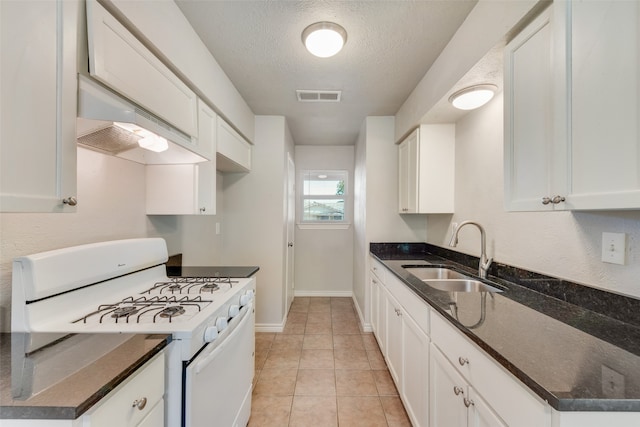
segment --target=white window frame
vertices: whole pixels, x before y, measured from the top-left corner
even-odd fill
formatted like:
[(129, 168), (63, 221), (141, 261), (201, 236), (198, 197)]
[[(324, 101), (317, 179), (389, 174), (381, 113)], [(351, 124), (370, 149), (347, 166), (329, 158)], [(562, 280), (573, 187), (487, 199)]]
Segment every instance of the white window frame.
[[(299, 229), (346, 229), (350, 227), (349, 213), (349, 170), (336, 170), (314, 169), (312, 170), (303, 170), (299, 172), (298, 179), (298, 187), (301, 191), (298, 191), (298, 212), (299, 212), (297, 224)], [(344, 200), (344, 211), (342, 220), (304, 220), (304, 204), (307, 199), (320, 200), (325, 199), (329, 200), (340, 199)], [(305, 189), (304, 185), (306, 178), (309, 174), (316, 175), (323, 174), (332, 175), (341, 174), (344, 182), (344, 191), (342, 195), (316, 195), (312, 194), (304, 195)]]

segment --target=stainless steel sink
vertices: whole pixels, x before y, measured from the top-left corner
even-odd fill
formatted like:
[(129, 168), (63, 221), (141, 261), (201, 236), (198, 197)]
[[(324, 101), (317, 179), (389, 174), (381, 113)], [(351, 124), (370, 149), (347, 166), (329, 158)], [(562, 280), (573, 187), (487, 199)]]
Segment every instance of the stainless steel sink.
[(469, 277), (455, 271), (446, 268), (436, 267), (406, 267), (405, 269), (413, 275), (422, 280), (437, 280), (462, 279), (468, 279)]
[(441, 267), (414, 267), (408, 266), (404, 268), (410, 273), (428, 285), (439, 290), (451, 292), (502, 292), (502, 290), (465, 275), (456, 271)]
[(502, 292), (502, 290), (473, 279), (457, 279), (455, 280), (423, 280), (423, 282), (432, 287), (439, 290), (451, 292)]

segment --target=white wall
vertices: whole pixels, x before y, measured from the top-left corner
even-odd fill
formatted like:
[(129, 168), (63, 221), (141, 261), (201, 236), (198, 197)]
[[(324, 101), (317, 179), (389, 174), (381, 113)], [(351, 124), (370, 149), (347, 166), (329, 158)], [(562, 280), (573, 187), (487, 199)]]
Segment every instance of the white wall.
[(286, 229), (285, 225), (286, 211), (285, 187), (286, 183), (287, 151), (293, 153), (293, 143), (284, 117), (276, 116), (256, 116), (256, 138), (252, 156), (252, 171), (247, 174), (225, 174), (223, 180), (224, 214), (225, 223), (222, 230), (224, 249), (222, 262), (226, 265), (256, 265), (261, 268), (257, 274), (256, 315), (256, 326), (265, 329), (282, 327), (284, 321)]
[[(428, 226), (428, 242), (436, 245), (447, 246), (451, 231), (450, 223), (469, 219), (479, 221), (486, 228), (488, 253), (499, 262), (619, 293), (640, 297), (640, 252), (637, 247), (640, 240), (640, 211), (602, 212), (512, 212), (505, 212), (503, 202), (503, 98), (501, 93), (488, 105), (467, 115), (456, 123), (456, 167), (455, 214), (429, 217)], [(627, 233), (629, 252), (627, 266), (601, 263), (601, 232), (616, 232)], [(461, 230), (457, 251), (479, 256), (479, 233), (472, 227)]]
[(480, 0), (473, 9), (432, 66), (415, 88), (396, 114), (395, 142), (399, 140), (416, 126), (422, 122), (428, 111), (443, 98), (447, 98), (457, 82), (493, 48), (500, 43), (504, 43), (506, 34), (524, 18), (541, 0)]
[[(348, 229), (301, 229), (296, 226), (295, 235), (295, 295), (300, 296), (306, 295), (345, 296), (350, 296), (352, 292), (353, 268), (353, 227), (351, 224)], [(296, 176), (303, 170), (347, 170), (349, 175), (347, 185), (348, 196), (346, 202), (347, 218), (351, 223), (353, 216), (353, 186), (354, 146), (325, 146), (297, 145), (295, 150)], [(296, 218), (300, 218), (301, 213), (299, 206), (296, 210)]]

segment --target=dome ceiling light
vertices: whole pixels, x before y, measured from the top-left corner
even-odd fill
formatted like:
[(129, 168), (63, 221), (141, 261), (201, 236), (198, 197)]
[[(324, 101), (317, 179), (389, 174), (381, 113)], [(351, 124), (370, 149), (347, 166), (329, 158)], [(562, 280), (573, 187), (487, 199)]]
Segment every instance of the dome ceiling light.
[(482, 106), (491, 100), (497, 90), (497, 86), (490, 84), (481, 84), (465, 88), (456, 92), (450, 96), (449, 101), (454, 107), (463, 110), (470, 110), (478, 108)]
[(302, 33), (302, 42), (310, 53), (318, 57), (325, 58), (330, 57), (338, 53), (342, 48), (346, 42), (347, 38), (346, 30), (341, 26), (335, 23), (329, 22), (317, 22), (306, 27)]

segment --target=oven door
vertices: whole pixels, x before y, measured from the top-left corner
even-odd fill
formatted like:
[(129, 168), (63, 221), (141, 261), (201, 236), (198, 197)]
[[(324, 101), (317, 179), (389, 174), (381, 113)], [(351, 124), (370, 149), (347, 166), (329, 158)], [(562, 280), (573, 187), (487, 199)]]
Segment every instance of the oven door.
[(227, 329), (185, 368), (185, 379), (184, 426), (189, 427), (197, 427), (209, 425), (236, 427), (246, 427), (250, 416), (252, 383), (254, 372), (254, 317), (253, 302), (241, 308), (240, 313), (231, 320)]

